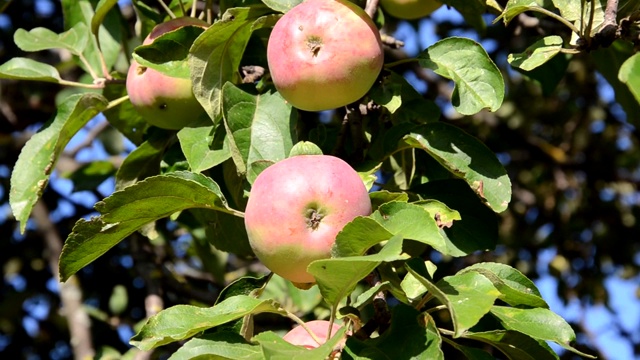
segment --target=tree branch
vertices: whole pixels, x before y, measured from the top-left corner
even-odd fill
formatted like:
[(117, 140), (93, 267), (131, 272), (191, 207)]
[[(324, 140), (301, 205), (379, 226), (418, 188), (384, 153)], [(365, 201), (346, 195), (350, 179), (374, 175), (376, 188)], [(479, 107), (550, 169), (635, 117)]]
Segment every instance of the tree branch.
[[(90, 329), (91, 323), (88, 315), (85, 311), (82, 302), (82, 291), (79, 286), (78, 280), (75, 276), (71, 276), (65, 283), (59, 283), (59, 292), (62, 305), (61, 313), (67, 319), (70, 335), (70, 343), (76, 360), (93, 358), (95, 352), (93, 347)], [(37, 224), (37, 231), (44, 238), (47, 254), (50, 269), (55, 279), (59, 282), (59, 259), (63, 245), (63, 241), (57, 229), (50, 219), (48, 209), (41, 198), (35, 205), (33, 211), (33, 217)]]

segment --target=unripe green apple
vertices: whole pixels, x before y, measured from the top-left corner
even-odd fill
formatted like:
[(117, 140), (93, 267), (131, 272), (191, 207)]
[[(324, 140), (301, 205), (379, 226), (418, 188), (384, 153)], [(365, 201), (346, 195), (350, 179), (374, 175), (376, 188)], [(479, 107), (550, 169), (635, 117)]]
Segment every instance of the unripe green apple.
[(331, 258), (331, 249), (338, 233), (349, 222), (359, 215), (367, 216), (372, 212), (371, 204), (366, 187), (357, 172), (349, 165), (337, 157), (326, 155), (299, 155), (277, 162), (260, 173), (253, 184), (245, 211), (245, 225), (251, 247), (260, 261), (273, 272), (291, 281), (300, 288), (307, 288), (315, 283), (315, 278), (305, 270), (313, 260)]
[[(190, 79), (171, 77), (150, 68), (140, 65), (133, 59), (126, 80), (126, 87), (131, 103), (138, 113), (150, 124), (162, 128), (175, 130), (180, 129), (201, 115), (204, 111), (194, 95), (192, 89), (192, 83)], [(199, 26), (204, 28), (208, 27), (208, 23), (193, 17), (183, 17), (170, 20), (164, 23), (157, 25), (145, 39), (142, 45), (150, 45), (158, 36), (185, 26)]]
[[(326, 342), (330, 322), (325, 320), (314, 320), (305, 323), (306, 327), (313, 332), (320, 342), (320, 344), (313, 339), (307, 330), (300, 326), (295, 327), (283, 336), (284, 340), (294, 345), (302, 346), (308, 349), (313, 349), (318, 347)], [(333, 336), (337, 331), (341, 329), (340, 325), (333, 323), (331, 335)]]
[(290, 10), (277, 22), (270, 35), (267, 48), (267, 58), (271, 77), (276, 88), (284, 98), (296, 108), (309, 111), (319, 111), (337, 108), (356, 101), (367, 93), (380, 73), (384, 60), (384, 56), (379, 32), (372, 20), (360, 7), (347, 0), (306, 0)]
[(380, 0), (380, 4), (386, 13), (400, 19), (412, 20), (424, 17), (430, 14), (442, 6), (442, 3), (435, 0)]

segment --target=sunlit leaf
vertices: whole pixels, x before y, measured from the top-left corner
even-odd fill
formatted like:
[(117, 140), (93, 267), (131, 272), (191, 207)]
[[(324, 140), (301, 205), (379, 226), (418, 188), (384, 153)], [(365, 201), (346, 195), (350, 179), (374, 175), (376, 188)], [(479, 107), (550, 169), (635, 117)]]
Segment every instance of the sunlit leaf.
[(0, 78), (9, 79), (40, 81), (58, 83), (61, 81), (60, 75), (56, 68), (50, 65), (27, 58), (15, 57), (0, 66)]
[(27, 31), (23, 29), (18, 29), (14, 34), (14, 41), (18, 47), (24, 51), (32, 52), (58, 48), (67, 50), (76, 55), (81, 54), (88, 44), (90, 34), (87, 27), (84, 23), (78, 23), (65, 32), (58, 34), (47, 28), (39, 27)]
[(556, 35), (552, 35), (543, 38), (537, 41), (526, 49), (525, 52), (517, 54), (509, 54), (508, 61), (513, 67), (516, 67), (526, 71), (529, 71), (545, 63), (559, 53), (562, 48), (563, 41), (561, 37)]
[(619, 72), (618, 77), (620, 81), (627, 85), (627, 86), (638, 102), (640, 104), (640, 53), (636, 53), (625, 61), (620, 68)]

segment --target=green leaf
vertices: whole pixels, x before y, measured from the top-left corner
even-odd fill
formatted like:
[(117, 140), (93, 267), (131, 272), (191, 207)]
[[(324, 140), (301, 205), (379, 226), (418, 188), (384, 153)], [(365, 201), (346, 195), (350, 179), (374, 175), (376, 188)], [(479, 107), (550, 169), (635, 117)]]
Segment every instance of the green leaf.
[(472, 115), (485, 108), (495, 112), (501, 106), (504, 96), (504, 81), (500, 71), (481, 45), (470, 39), (455, 37), (450, 37), (439, 41), (429, 47), (417, 57), (421, 66), (434, 70), (437, 74), (454, 81), (455, 85), (452, 97), (452, 105), (460, 113), (464, 115)]
[(447, 254), (447, 248), (445, 242), (433, 217), (426, 209), (418, 205), (403, 202), (393, 201), (380, 206), (370, 217), (375, 220), (391, 233), (395, 235), (399, 235), (406, 239), (414, 240), (431, 246), (441, 252)]
[(448, 6), (455, 8), (464, 18), (466, 23), (472, 26), (481, 34), (486, 30), (486, 24), (482, 16), (486, 11), (488, 0), (438, 0)]
[(99, 30), (105, 18), (109, 12), (118, 2), (118, 0), (100, 0), (95, 9), (95, 13), (91, 20), (91, 33), (95, 36), (99, 36)]
[(285, 13), (292, 9), (294, 7), (302, 2), (302, 0), (263, 0), (262, 2), (270, 8), (276, 11), (280, 12)]
[(241, 257), (254, 256), (253, 251), (250, 246), (243, 218), (222, 212), (203, 209), (190, 209), (194, 215), (205, 227), (206, 237), (211, 245), (221, 251), (229, 252)]
[(403, 192), (390, 192), (386, 190), (379, 191), (375, 191), (368, 193), (372, 203), (372, 207), (374, 211), (381, 205), (392, 201), (407, 202), (409, 198), (407, 193)]
[(498, 239), (498, 219), (495, 213), (482, 203), (465, 181), (461, 179), (449, 179), (432, 181), (410, 189), (425, 199), (434, 199), (443, 203), (449, 208), (458, 211), (461, 219), (454, 222), (452, 227), (440, 227), (440, 232), (445, 241), (447, 248), (447, 252), (453, 256), (463, 256), (479, 250), (485, 251), (494, 249)]
[(105, 160), (98, 160), (89, 162), (82, 165), (71, 173), (64, 173), (60, 175), (73, 181), (73, 192), (88, 190), (90, 191), (95, 189), (108, 178), (115, 174), (116, 169), (111, 161)]
[(381, 263), (405, 259), (408, 257), (402, 253), (402, 238), (399, 236), (394, 236), (387, 243), (378, 254), (362, 256), (354, 256), (342, 258), (335, 258), (312, 261), (306, 270), (315, 277), (319, 288), (325, 301), (334, 307), (353, 290), (359, 281), (363, 279)]
[(516, 54), (509, 54), (508, 61), (513, 67), (519, 68), (525, 71), (530, 71), (545, 63), (551, 59), (561, 51), (563, 43), (563, 40), (560, 36), (552, 35), (543, 38), (537, 41), (526, 49), (525, 52)]
[(273, 299), (279, 302), (284, 308), (293, 313), (298, 314), (306, 314), (313, 313), (314, 309), (322, 303), (322, 297), (317, 287), (312, 287), (306, 290), (302, 290), (294, 286), (291, 281), (285, 279), (276, 274), (273, 274), (268, 284), (260, 296), (263, 299)]
[(618, 75), (618, 79), (627, 86), (638, 102), (640, 104), (640, 53), (636, 53), (636, 54), (626, 59), (620, 68)]
[(0, 78), (9, 79), (40, 81), (58, 83), (61, 81), (60, 75), (56, 68), (50, 65), (27, 58), (15, 57), (0, 66)]
[[(402, 289), (406, 295), (409, 299), (417, 299), (429, 290), (424, 286), (420, 280), (415, 277), (412, 273), (407, 273), (402, 280), (400, 285)], [(436, 270), (436, 265), (429, 261), (425, 261), (424, 263), (429, 279), (433, 278)]]
[(386, 108), (392, 115), (392, 121), (401, 123), (408, 121), (422, 123), (437, 121), (441, 115), (440, 108), (433, 101), (425, 99), (423, 95), (417, 92), (413, 86), (401, 75), (394, 72), (388, 72), (383, 69), (383, 75), (380, 82), (376, 82), (369, 93), (372, 99), (378, 104)]
[(524, 309), (500, 306), (494, 306), (491, 310), (491, 314), (498, 318), (505, 329), (517, 331), (536, 339), (544, 341), (551, 341), (556, 343), (566, 349), (582, 356), (593, 358), (592, 356), (583, 353), (570, 346), (570, 342), (575, 341), (575, 334), (573, 328), (561, 317), (548, 309), (542, 308)]
[(54, 119), (47, 123), (34, 135), (29, 140), (22, 149), (11, 175), (10, 203), (14, 216), (20, 223), (21, 233), (25, 230), (26, 224), (33, 207), (42, 194), (51, 174), (60, 155), (69, 141), (87, 122), (101, 112), (107, 105), (107, 101), (101, 95), (92, 93), (70, 95), (58, 106), (58, 110)]
[(58, 48), (67, 50), (75, 55), (81, 54), (87, 46), (90, 35), (87, 26), (83, 23), (78, 23), (65, 32), (58, 34), (44, 27), (38, 27), (28, 31), (21, 29), (16, 30), (14, 34), (14, 41), (21, 50), (31, 52)]
[(418, 259), (411, 259), (406, 264), (407, 270), (421, 282), (427, 288), (431, 295), (438, 299), (442, 304), (446, 305), (451, 315), (454, 328), (454, 337), (460, 337), (469, 329), (478, 323), (481, 318), (492, 309), (494, 302), (498, 297), (500, 293), (487, 278), (477, 273), (472, 272), (454, 275), (445, 277), (436, 283), (433, 283), (422, 260)]
[(482, 200), (486, 202), (488, 206), (496, 212), (504, 211), (511, 199), (511, 183), (506, 171), (493, 152), (477, 139), (457, 127), (440, 122), (421, 125), (404, 138), (405, 143), (413, 147), (420, 148), (426, 151), (452, 173), (464, 179)]
[(263, 354), (260, 346), (249, 343), (238, 333), (228, 332), (218, 332), (210, 334), (206, 334), (198, 338), (192, 338), (170, 356), (168, 360), (187, 360), (199, 358), (227, 359), (236, 360), (263, 360)]
[(524, 306), (548, 308), (548, 304), (545, 302), (534, 283), (518, 270), (510, 266), (504, 264), (487, 262), (489, 263), (480, 263), (474, 264), (462, 270), (461, 273), (475, 271), (487, 277), (500, 292), (499, 298), (506, 303), (512, 306)]
[(343, 354), (343, 359), (421, 359), (425, 360), (438, 359), (444, 359), (444, 355), (441, 349), (442, 340), (433, 319), (428, 315), (423, 315), (412, 307), (404, 304), (400, 304), (393, 307), (391, 314), (391, 325), (381, 336), (363, 341), (358, 340), (354, 337), (348, 338)]
[(332, 257), (338, 258), (342, 257), (359, 256), (364, 254), (371, 247), (383, 241), (391, 239), (394, 236), (373, 218), (360, 216), (346, 224), (336, 237), (335, 243), (332, 249)]
[(171, 77), (189, 79), (191, 72), (187, 61), (190, 49), (195, 40), (204, 30), (201, 26), (191, 25), (187, 25), (174, 30), (164, 33), (153, 40), (153, 43), (136, 47), (132, 55), (135, 61), (141, 65), (153, 69)]
[(323, 155), (322, 149), (312, 142), (308, 141), (299, 141), (291, 149), (288, 157), (291, 157), (299, 155)]
[(251, 8), (235, 8), (227, 10), (222, 18), (211, 26), (196, 39), (192, 46), (189, 58), (189, 66), (191, 70), (191, 76), (195, 96), (212, 119), (217, 119), (221, 116), (222, 102), (222, 87), (226, 82), (239, 83), (241, 79), (238, 70), (242, 56), (251, 34), (255, 30), (266, 27), (270, 27), (274, 25), (278, 17), (274, 15), (264, 16), (272, 11), (265, 7), (255, 6)]
[(182, 150), (192, 171), (195, 172), (201, 172), (220, 164), (227, 160), (231, 157), (231, 153), (228, 147), (228, 143), (224, 140), (226, 133), (224, 127), (209, 124), (191, 127), (183, 127), (177, 134), (180, 144)]
[(528, 360), (559, 360), (558, 356), (544, 341), (536, 340), (519, 332), (513, 331), (507, 331), (498, 330), (489, 332), (468, 333), (463, 336), (470, 339), (478, 340), (493, 346), (505, 354), (509, 359)]
[(328, 340), (323, 344), (317, 348), (309, 349), (303, 347), (290, 344), (272, 331), (265, 331), (253, 337), (252, 341), (257, 342), (263, 350), (262, 359), (279, 360), (323, 360), (328, 359), (333, 350), (343, 338), (346, 331), (344, 327), (339, 330)]
[(227, 82), (223, 88), (223, 115), (232, 157), (240, 174), (246, 174), (247, 179), (251, 184), (259, 172), (269, 165), (286, 158), (290, 152), (295, 141), (295, 126), (297, 118), (297, 112), (282, 98), (278, 92), (272, 91), (261, 94), (254, 94)]
[(516, 17), (520, 14), (527, 11), (538, 11), (543, 8), (542, 3), (543, 5), (544, 0), (509, 0), (500, 16), (493, 21), (496, 22), (502, 19), (506, 25)]
[(116, 245), (126, 237), (147, 224), (182, 210), (192, 208), (201, 208), (229, 212), (226, 201), (217, 184), (210, 179), (200, 174), (185, 172), (175, 172), (148, 178), (113, 194), (102, 201), (96, 203), (95, 208), (101, 215), (88, 220), (80, 219), (65, 242), (60, 259), (60, 275), (62, 281), (66, 281), (69, 277)]
[(269, 300), (259, 300), (250, 296), (238, 295), (227, 299), (210, 308), (205, 308), (188, 305), (177, 305), (164, 310), (150, 318), (136, 335), (132, 337), (130, 343), (142, 350), (149, 350), (167, 344), (189, 338), (203, 331), (238, 319), (250, 314), (273, 313), (287, 316), (276, 302)]

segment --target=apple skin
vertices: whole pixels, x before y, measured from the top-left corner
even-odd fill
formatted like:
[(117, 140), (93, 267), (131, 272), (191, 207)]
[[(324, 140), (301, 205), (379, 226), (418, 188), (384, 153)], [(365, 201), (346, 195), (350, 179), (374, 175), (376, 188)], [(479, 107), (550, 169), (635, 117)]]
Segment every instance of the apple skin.
[(253, 183), (245, 211), (245, 224), (250, 244), (257, 258), (271, 271), (291, 281), (300, 288), (308, 288), (315, 283), (315, 278), (305, 270), (313, 260), (331, 258), (331, 249), (338, 233), (345, 225), (356, 217), (370, 215), (372, 210), (370, 198), (362, 180), (355, 170), (345, 162), (337, 157), (326, 155), (298, 155), (278, 162), (262, 171)]
[(276, 24), (269, 38), (267, 49), (267, 58), (271, 77), (276, 88), (285, 99), (296, 108), (309, 111), (319, 111), (333, 109), (355, 102), (367, 93), (380, 73), (384, 60), (384, 54), (379, 32), (372, 20), (361, 8), (347, 0), (307, 0), (288, 11)]
[[(201, 115), (204, 111), (192, 92), (192, 83), (190, 79), (177, 78), (168, 76), (150, 68), (139, 65), (136, 61), (132, 60), (126, 79), (126, 87), (131, 103), (138, 113), (150, 124), (165, 129), (178, 130), (185, 126)], [(205, 28), (210, 24), (196, 18), (184, 17), (170, 20), (156, 26), (144, 40), (143, 45), (150, 45), (158, 36), (185, 26), (199, 26)]]
[(412, 20), (424, 17), (430, 14), (442, 6), (442, 3), (435, 0), (380, 0), (380, 4), (387, 14), (399, 19)]
[[(296, 326), (282, 337), (284, 340), (294, 345), (302, 346), (308, 349), (313, 349), (318, 347), (326, 342), (330, 322), (325, 320), (315, 320), (304, 323), (316, 336), (321, 343), (319, 345), (302, 326)], [(343, 327), (334, 323), (332, 327), (332, 336)]]

